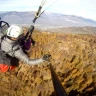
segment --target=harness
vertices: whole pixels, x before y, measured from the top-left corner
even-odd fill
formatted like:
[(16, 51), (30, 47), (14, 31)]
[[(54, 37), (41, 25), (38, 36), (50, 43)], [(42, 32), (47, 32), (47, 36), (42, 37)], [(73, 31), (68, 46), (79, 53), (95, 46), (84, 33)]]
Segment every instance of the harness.
[[(20, 49), (20, 47), (17, 47), (17, 48), (13, 50), (13, 49), (17, 44), (13, 46), (12, 45), (12, 50), (11, 50), (6, 53), (5, 51), (1, 50), (1, 45), (0, 48), (0, 64), (5, 64), (10, 66), (13, 65), (17, 66), (17, 64), (19, 61), (14, 55), (14, 53), (11, 57), (8, 53), (12, 52), (15, 53), (12, 51), (16, 51)], [(5, 34), (1, 39), (1, 43), (3, 40), (6, 36)]]

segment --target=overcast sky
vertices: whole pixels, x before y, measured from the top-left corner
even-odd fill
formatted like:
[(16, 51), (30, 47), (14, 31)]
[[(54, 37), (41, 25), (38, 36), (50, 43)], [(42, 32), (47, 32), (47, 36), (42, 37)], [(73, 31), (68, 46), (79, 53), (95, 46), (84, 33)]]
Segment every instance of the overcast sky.
[[(56, 0), (56, 1), (51, 7), (46, 10), (46, 11), (57, 12), (70, 15), (74, 15), (81, 16), (86, 18), (90, 18), (91, 19), (96, 20), (96, 0)], [(39, 5), (40, 5), (42, 0), (0, 0), (0, 11), (35, 11), (37, 10)], [(52, 0), (45, 0), (48, 1), (44, 7), (43, 6), (43, 10), (49, 5), (52, 3)]]

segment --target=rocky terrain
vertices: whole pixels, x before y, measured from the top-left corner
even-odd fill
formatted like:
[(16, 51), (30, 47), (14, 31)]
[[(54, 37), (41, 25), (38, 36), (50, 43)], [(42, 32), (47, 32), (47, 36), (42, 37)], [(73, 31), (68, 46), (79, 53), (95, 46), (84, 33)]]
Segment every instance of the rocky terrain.
[[(53, 67), (56, 72), (56, 73), (65, 89), (68, 95), (69, 96), (96, 96), (96, 35), (84, 34), (68, 34), (60, 32), (59, 33), (49, 32), (40, 32), (35, 30), (33, 33), (32, 37), (36, 42), (34, 46), (32, 46), (30, 51), (29, 54), (28, 54), (31, 59), (42, 57), (44, 54), (49, 53), (52, 55), (51, 62)], [(38, 66), (30, 66), (26, 64), (23, 64), (20, 60), (20, 63), (18, 67), (13, 71), (11, 71), (4, 73), (0, 73), (0, 96), (55, 96), (54, 90), (51, 77), (49, 66), (47, 62), (44, 63)]]

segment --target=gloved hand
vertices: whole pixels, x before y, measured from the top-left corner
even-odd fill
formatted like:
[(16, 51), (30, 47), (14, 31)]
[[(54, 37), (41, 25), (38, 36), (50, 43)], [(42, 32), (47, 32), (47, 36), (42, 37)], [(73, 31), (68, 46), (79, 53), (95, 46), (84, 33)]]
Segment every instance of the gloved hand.
[(50, 54), (46, 54), (43, 56), (43, 60), (48, 61), (50, 61), (51, 55)]

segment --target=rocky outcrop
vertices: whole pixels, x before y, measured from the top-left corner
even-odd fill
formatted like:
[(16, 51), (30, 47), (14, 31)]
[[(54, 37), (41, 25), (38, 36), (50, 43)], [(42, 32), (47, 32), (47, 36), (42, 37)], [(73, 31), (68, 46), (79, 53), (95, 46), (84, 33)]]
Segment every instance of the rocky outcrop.
[[(91, 96), (96, 94), (94, 90), (96, 90), (96, 36), (91, 35), (77, 34), (73, 34), (55, 33), (45, 32), (41, 32), (35, 31), (37, 32), (34, 32), (32, 37), (36, 42), (37, 43), (33, 46), (32, 47), (29, 53), (30, 58), (32, 59), (42, 57), (44, 54), (49, 53), (53, 56), (52, 57), (51, 62), (56, 73), (69, 96), (73, 96), (72, 94), (74, 94), (74, 96), (79, 96), (86, 95)], [(47, 62), (44, 63), (38, 66), (29, 66), (20, 62), (20, 65), (14, 71), (0, 74), (0, 96), (55, 96), (54, 94), (54, 90), (53, 86), (50, 71)]]

